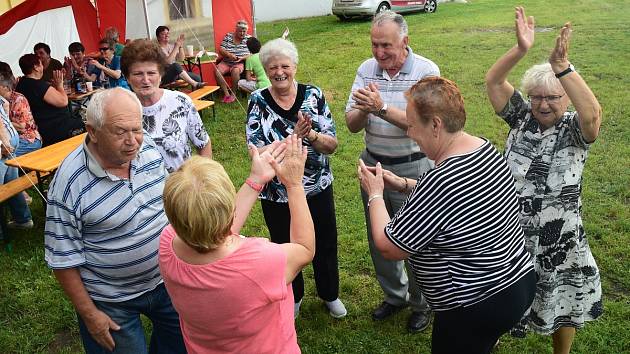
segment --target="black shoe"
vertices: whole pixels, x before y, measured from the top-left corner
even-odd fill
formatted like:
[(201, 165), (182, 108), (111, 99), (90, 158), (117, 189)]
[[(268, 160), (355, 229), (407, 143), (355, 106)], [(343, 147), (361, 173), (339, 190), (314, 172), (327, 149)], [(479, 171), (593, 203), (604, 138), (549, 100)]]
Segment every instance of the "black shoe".
[(375, 309), (372, 314), (372, 319), (378, 321), (383, 320), (408, 306), (406, 305), (396, 306), (383, 301), (380, 306)]
[(410, 316), (407, 323), (407, 328), (409, 332), (414, 333), (421, 332), (427, 328), (431, 321), (431, 312), (418, 312), (414, 311)]

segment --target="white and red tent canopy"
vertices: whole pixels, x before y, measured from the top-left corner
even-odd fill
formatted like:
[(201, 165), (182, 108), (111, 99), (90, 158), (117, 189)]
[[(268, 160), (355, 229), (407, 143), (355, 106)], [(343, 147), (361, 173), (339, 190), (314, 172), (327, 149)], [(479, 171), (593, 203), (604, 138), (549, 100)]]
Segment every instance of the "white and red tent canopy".
[[(61, 60), (68, 55), (67, 48), (70, 43), (80, 41), (86, 48), (86, 52), (97, 51), (98, 42), (108, 27), (112, 26), (117, 27), (122, 42), (128, 33), (132, 38), (145, 37), (152, 37), (156, 27), (165, 23), (164, 10), (175, 3), (171, 0), (103, 0), (91, 2), (90, 0), (26, 0), (0, 17), (0, 60), (10, 64), (15, 75), (22, 75), (17, 61), (24, 53), (33, 53), (33, 46), (37, 43), (42, 42), (50, 45), (52, 57)], [(226, 33), (234, 30), (234, 25), (238, 19), (246, 19), (250, 24), (250, 34), (254, 30), (252, 0), (213, 0), (211, 4), (211, 15), (209, 11), (202, 13), (213, 25), (214, 43), (218, 44)], [(147, 28), (148, 23), (152, 28)]]

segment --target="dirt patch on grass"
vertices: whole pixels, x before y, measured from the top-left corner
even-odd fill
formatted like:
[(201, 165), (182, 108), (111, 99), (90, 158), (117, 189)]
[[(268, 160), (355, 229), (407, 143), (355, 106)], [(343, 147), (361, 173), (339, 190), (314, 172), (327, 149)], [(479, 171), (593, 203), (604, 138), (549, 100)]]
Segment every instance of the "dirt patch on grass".
[(614, 300), (619, 300), (626, 299), (630, 297), (630, 289), (626, 288), (622, 283), (611, 277), (602, 276), (603, 283), (609, 287), (605, 292), (604, 296), (609, 299)]
[(51, 354), (60, 352), (64, 349), (72, 348), (72, 352), (82, 352), (82, 348), (80, 344), (81, 343), (77, 343), (78, 340), (70, 329), (56, 334), (54, 340), (46, 347), (46, 352)]

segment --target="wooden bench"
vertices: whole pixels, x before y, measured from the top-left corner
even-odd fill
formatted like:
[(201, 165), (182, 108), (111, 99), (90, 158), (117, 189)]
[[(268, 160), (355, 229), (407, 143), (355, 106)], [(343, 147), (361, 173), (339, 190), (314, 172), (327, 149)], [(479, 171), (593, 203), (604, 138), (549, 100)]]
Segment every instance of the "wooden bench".
[(205, 86), (201, 88), (186, 94), (192, 99), (195, 100), (200, 100), (205, 98), (210, 95), (211, 95), (219, 89), (219, 86)]
[[(0, 204), (6, 201), (19, 193), (28, 189), (34, 185), (37, 185), (38, 178), (35, 171), (28, 172), (28, 174), (21, 176), (16, 179), (4, 184), (0, 185)], [(49, 174), (47, 173), (40, 173), (41, 178)]]
[[(192, 102), (204, 100), (208, 98), (208, 96), (212, 97), (214, 92), (216, 92), (219, 88), (219, 86), (205, 86), (201, 88), (188, 93), (186, 94), (194, 101)], [(214, 119), (216, 115), (214, 103), (211, 99), (204, 102), (212, 102), (212, 104), (203, 108), (212, 107), (212, 114)], [(198, 104), (195, 104), (196, 109)], [(202, 109), (197, 109), (198, 112)]]
[[(4, 210), (5, 202), (14, 196), (32, 187), (37, 184), (38, 178), (36, 172), (32, 171), (25, 175), (21, 176), (16, 179), (4, 184), (0, 185), (0, 221), (2, 229), (2, 233), (5, 240), (7, 251), (11, 252), (11, 242), (10, 233), (6, 225), (6, 220)], [(48, 175), (48, 173), (40, 173), (41, 177)]]
[(212, 107), (213, 109), (213, 118), (214, 116), (214, 101), (198, 100), (193, 100), (193, 103), (197, 111), (200, 112), (200, 111), (209, 107)]

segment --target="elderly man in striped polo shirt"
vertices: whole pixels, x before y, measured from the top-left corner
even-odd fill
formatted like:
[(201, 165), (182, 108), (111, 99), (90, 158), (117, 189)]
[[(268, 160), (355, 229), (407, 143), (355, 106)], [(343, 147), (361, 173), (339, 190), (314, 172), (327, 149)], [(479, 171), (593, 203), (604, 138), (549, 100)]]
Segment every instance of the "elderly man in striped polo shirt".
[[(220, 44), (219, 53), (223, 59), (217, 65), (217, 69), (215, 72), (215, 76), (224, 93), (223, 103), (229, 103), (233, 102), (237, 99), (234, 94), (238, 87), (238, 83), (241, 74), (245, 69), (244, 65), (246, 60), (251, 54), (247, 46), (247, 41), (251, 36), (247, 34), (248, 24), (245, 20), (237, 20), (235, 31), (227, 33)], [(223, 76), (229, 73), (232, 81), (232, 91), (230, 94), (227, 83)]]
[[(373, 57), (362, 63), (358, 69), (346, 108), (346, 123), (350, 131), (354, 133), (364, 130), (366, 147), (361, 156), (366, 165), (373, 166), (378, 162), (385, 168), (400, 176), (416, 179), (433, 166), (415, 142), (406, 135), (407, 126), (405, 113), (406, 105), (404, 93), (419, 80), (427, 76), (440, 76), (439, 68), (431, 61), (414, 53), (408, 45), (408, 28), (403, 16), (390, 11), (385, 11), (376, 15), (372, 22), (371, 35)], [(410, 332), (419, 332), (425, 329), (430, 322), (430, 310), (417, 285), (409, 265), (400, 261), (385, 260), (374, 245), (370, 228), (369, 213), (367, 206), (367, 195), (362, 191), (370, 251), (377, 278), (385, 296), (384, 302), (372, 313), (373, 320), (382, 320), (397, 312), (408, 305), (412, 306), (412, 313), (406, 326)], [(406, 194), (386, 190), (384, 197), (390, 218), (396, 213), (406, 198)]]
[(164, 287), (158, 266), (159, 235), (168, 222), (163, 209), (162, 193), (166, 175), (164, 160), (150, 139), (143, 134), (140, 102), (132, 92), (117, 87), (94, 95), (87, 109), (87, 136), (84, 142), (64, 160), (50, 185), (45, 232), (45, 259), (77, 312), (81, 337), (87, 353), (100, 353), (106, 350), (118, 353), (147, 353), (140, 313), (152, 320), (151, 353), (184, 353), (185, 349), (179, 325), (179, 318)]

